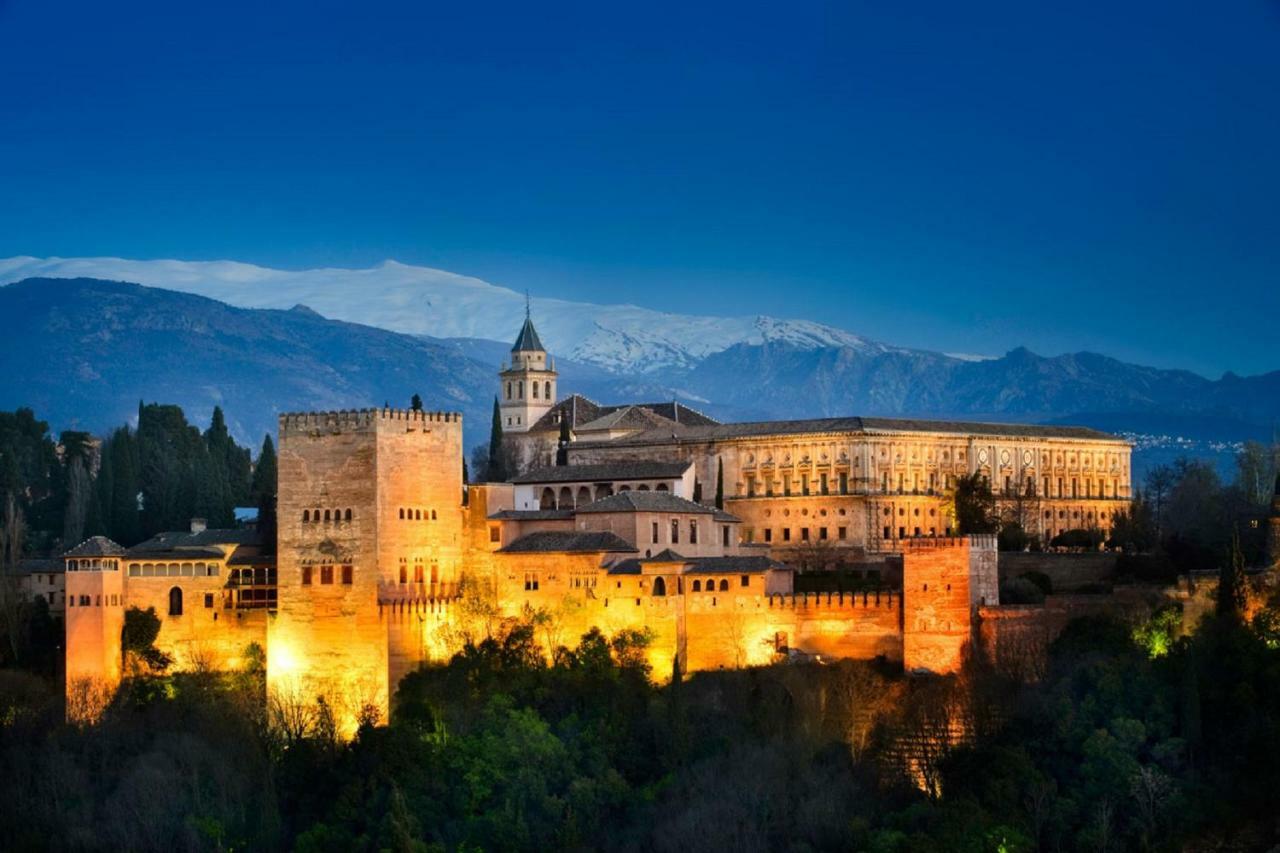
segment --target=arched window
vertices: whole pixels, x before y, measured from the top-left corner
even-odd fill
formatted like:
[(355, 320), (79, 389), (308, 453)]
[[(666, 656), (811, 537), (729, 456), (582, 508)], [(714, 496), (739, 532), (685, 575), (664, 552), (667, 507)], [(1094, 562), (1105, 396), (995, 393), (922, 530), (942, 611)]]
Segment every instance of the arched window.
[(430, 515), (431, 520), (437, 520), (437, 514), (435, 509), (431, 510)]
[(679, 519), (671, 519), (671, 544), (679, 544)]
[(693, 544), (697, 544), (698, 540), (698, 528), (696, 520), (691, 519), (689, 523), (690, 543)]
[(655, 486), (655, 491), (661, 492), (665, 492), (670, 491), (666, 483), (660, 483)]
[(524, 384), (522, 379), (518, 383), (518, 395), (520, 399), (523, 399), (525, 395), (524, 392)]
[(304, 510), (302, 515), (302, 519), (303, 523), (308, 523), (310, 520), (310, 514), (308, 510)]
[(728, 591), (729, 587), (728, 580), (726, 579), (721, 579), (719, 583), (719, 591)]
[(661, 577), (657, 577), (654, 582), (653, 589), (653, 596), (666, 596), (666, 588), (665, 579)]
[(640, 484), (637, 488), (638, 491), (644, 492), (648, 492), (650, 489), (647, 484)]
[(405, 509), (400, 507), (399, 512), (399, 517), (402, 521), (405, 517)]
[(545, 486), (541, 493), (539, 509), (548, 510), (556, 508), (555, 504), (556, 500), (554, 489)]
[(545, 391), (544, 398), (551, 401), (552, 397), (551, 382), (546, 380), (545, 385)]
[(573, 494), (570, 487), (566, 486), (560, 489), (558, 501), (558, 507), (562, 509), (569, 509), (573, 507)]
[(695, 579), (692, 583), (692, 592), (701, 592), (701, 581)]
[(509, 380), (506, 384), (506, 397), (509, 401), (512, 397), (512, 385)]
[(402, 564), (399, 568), (399, 583), (404, 584), (407, 582), (407, 566)]
[(342, 511), (338, 509), (333, 509), (333, 519), (335, 523), (341, 522), (342, 518)]
[(330, 510), (326, 509), (324, 512), (324, 516), (323, 520), (327, 523), (330, 522), (331, 518), (330, 514)]
[(539, 386), (536, 381), (531, 383), (532, 396), (535, 400), (539, 398)]
[(183, 612), (183, 598), (181, 588), (175, 586), (170, 589), (169, 594), (169, 608), (168, 612), (170, 616), (181, 616)]
[(349, 507), (348, 509), (346, 509), (344, 514), (345, 518), (345, 521), (350, 522), (352, 519), (352, 511)]
[(421, 510), (414, 510), (414, 520), (421, 520), (422, 518)]
[(580, 506), (585, 506), (586, 504), (591, 502), (591, 491), (589, 487), (585, 486), (581, 486), (578, 490), (577, 495), (576, 504)]

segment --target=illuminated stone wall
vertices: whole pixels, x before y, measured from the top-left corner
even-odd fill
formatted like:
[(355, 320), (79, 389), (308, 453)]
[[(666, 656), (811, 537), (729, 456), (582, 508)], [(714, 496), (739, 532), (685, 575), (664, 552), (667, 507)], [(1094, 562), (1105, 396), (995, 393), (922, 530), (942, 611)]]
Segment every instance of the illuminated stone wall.
[[(265, 610), (239, 610), (224, 608), (226, 571), (223, 565), (221, 575), (210, 577), (127, 577), (127, 607), (154, 608), (160, 620), (160, 630), (155, 646), (172, 657), (174, 670), (234, 670), (242, 668), (244, 651), (250, 643), (257, 643), (265, 650), (267, 639), (267, 614)], [(182, 615), (169, 613), (170, 591), (176, 587), (182, 591)]]
[(965, 538), (909, 542), (903, 553), (903, 661), (905, 670), (945, 673), (958, 671), (962, 663), (966, 645), (972, 636), (973, 607), (970, 583), (971, 562), (970, 542)]
[(121, 635), (125, 602), (123, 574), (117, 557), (92, 561), (109, 568), (87, 571), (79, 570), (66, 572), (67, 606), (65, 617), (66, 659), (66, 684), (68, 697), (90, 682), (104, 689), (113, 689), (121, 679)]
[(278, 611), (268, 629), (268, 686), (272, 694), (306, 703), (324, 695), (344, 732), (353, 731), (357, 717), (371, 708), (385, 720), (389, 707), (389, 626), (379, 605), (380, 595), (390, 589), (390, 598), (428, 594), (456, 580), (461, 546), (461, 423), (458, 415), (384, 409), (281, 416), (280, 422), (278, 524)]

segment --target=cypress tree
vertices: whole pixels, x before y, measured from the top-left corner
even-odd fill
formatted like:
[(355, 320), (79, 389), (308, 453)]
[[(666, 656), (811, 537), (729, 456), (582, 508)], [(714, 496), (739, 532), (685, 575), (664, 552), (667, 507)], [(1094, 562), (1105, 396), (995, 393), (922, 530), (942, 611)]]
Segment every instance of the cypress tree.
[(500, 408), (497, 396), (494, 397), (489, 448), (489, 469), (486, 479), (490, 482), (505, 482), (508, 477), (505, 461), (505, 453), (503, 445), (503, 433)]
[(265, 553), (275, 553), (276, 539), (277, 461), (271, 435), (267, 434), (264, 439), (253, 474), (252, 494), (258, 510), (258, 519), (257, 526)]
[(1244, 569), (1245, 560), (1241, 549), (1238, 530), (1233, 530), (1228, 558), (1220, 572), (1217, 607), (1218, 616), (1236, 624), (1243, 620), (1247, 601), (1247, 590)]
[(715, 508), (723, 510), (724, 506), (724, 481), (723, 460), (718, 458), (715, 498)]
[(138, 477), (137, 443), (134, 433), (126, 426), (115, 431), (109, 441), (109, 453), (104, 447), (104, 458), (110, 455), (112, 476), (111, 489), (102, 491), (103, 514), (107, 518), (111, 538), (124, 545), (136, 544), (141, 538), (138, 496), (141, 490)]
[(416, 393), (412, 395), (410, 409), (415, 412), (422, 411), (423, 405), (421, 397)]

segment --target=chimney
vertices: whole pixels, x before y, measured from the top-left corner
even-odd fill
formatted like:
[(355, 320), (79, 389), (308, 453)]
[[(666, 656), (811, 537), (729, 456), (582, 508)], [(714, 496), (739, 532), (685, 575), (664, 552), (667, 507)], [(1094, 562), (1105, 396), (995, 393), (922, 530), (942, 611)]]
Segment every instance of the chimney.
[(192, 518), (190, 524), (190, 530), (192, 534), (197, 534), (203, 532), (207, 529), (207, 520), (203, 518)]

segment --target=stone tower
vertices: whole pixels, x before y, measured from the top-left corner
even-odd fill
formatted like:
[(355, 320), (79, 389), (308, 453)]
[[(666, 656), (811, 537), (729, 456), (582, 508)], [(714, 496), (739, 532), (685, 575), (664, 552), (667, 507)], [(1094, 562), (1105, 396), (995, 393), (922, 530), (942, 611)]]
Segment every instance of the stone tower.
[(267, 681), (274, 700), (312, 707), (318, 697), (325, 697), (341, 733), (351, 735), (359, 718), (371, 710), (386, 721), (392, 694), (405, 670), (424, 654), (417, 636), (406, 639), (391, 613), (406, 602), (433, 602), (453, 597), (462, 565), (462, 422), (459, 414), (385, 409), (375, 410), (286, 414), (280, 417), (278, 451), (278, 611), (268, 627)]
[(103, 536), (95, 536), (64, 554), (66, 573), (66, 607), (65, 616), (67, 713), (71, 719), (92, 718), (98, 711), (85, 701), (96, 692), (107, 697), (122, 678), (122, 631), (124, 620), (124, 583), (121, 563), (125, 552), (121, 546)]
[(499, 399), (504, 433), (524, 433), (555, 403), (557, 373), (542, 344), (532, 322), (529, 307), (527, 303), (525, 321), (511, 350), (511, 362), (500, 371)]

